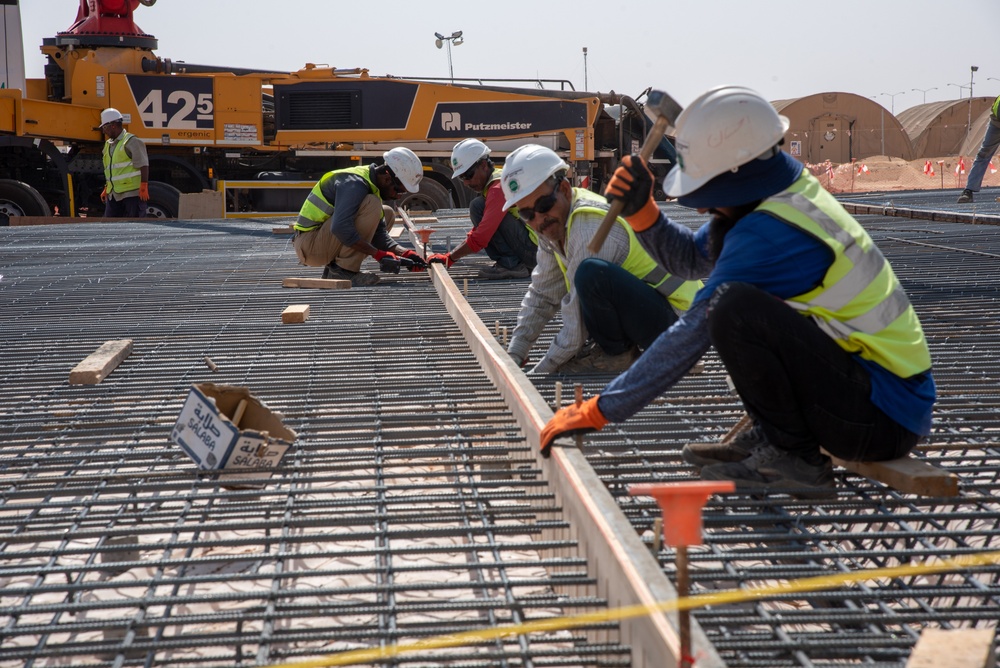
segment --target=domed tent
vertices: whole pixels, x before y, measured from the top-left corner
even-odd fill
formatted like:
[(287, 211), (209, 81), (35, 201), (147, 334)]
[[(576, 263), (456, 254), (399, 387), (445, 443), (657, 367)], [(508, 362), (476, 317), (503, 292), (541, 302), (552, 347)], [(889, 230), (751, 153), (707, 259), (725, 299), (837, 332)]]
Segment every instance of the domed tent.
[[(977, 116), (973, 115), (973, 121), (968, 136), (956, 152), (959, 155), (970, 157), (974, 158), (978, 153), (985, 135), (987, 127), (990, 122), (992, 102), (997, 98), (991, 98), (989, 106)], [(971, 162), (967, 165), (971, 168)]]
[(790, 127), (785, 136), (784, 150), (805, 163), (817, 163), (829, 160), (834, 163), (844, 163), (876, 155), (886, 155), (907, 160), (912, 159), (910, 141), (898, 120), (886, 109), (872, 100), (851, 93), (829, 92), (799, 98), (772, 102), (773, 106), (790, 120)]
[[(907, 109), (899, 113), (897, 117), (910, 138), (914, 159), (951, 156), (959, 154), (968, 134), (967, 129), (969, 122), (970, 100), (964, 99), (921, 104)], [(974, 123), (984, 111), (988, 111), (994, 98), (972, 98), (971, 105), (971, 117)]]

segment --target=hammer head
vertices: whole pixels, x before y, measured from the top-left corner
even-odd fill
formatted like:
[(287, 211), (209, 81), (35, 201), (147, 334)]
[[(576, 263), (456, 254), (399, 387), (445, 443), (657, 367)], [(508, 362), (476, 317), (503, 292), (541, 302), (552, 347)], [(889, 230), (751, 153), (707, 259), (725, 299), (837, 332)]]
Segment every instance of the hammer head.
[(664, 91), (654, 89), (649, 91), (644, 108), (644, 113), (654, 122), (660, 117), (665, 117), (670, 125), (672, 126), (683, 109), (669, 94)]

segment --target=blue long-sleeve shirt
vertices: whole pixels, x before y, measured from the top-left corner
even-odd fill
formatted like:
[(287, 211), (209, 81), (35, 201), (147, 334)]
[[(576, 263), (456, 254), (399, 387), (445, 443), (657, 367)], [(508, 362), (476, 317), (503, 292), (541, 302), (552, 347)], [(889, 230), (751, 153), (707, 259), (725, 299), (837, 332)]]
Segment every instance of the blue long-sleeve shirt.
[[(708, 222), (695, 232), (670, 220), (661, 212), (659, 222), (638, 235), (643, 246), (670, 273), (689, 279), (707, 277), (691, 308), (647, 349), (637, 363), (613, 381), (601, 393), (597, 406), (608, 420), (615, 422), (626, 420), (676, 383), (710, 347), (707, 323), (707, 309), (710, 298), (719, 285), (729, 282), (744, 282), (755, 286), (783, 300), (807, 292), (821, 282), (833, 259), (832, 253), (825, 244), (805, 233), (764, 213), (751, 213), (743, 218), (727, 233), (722, 253), (714, 264), (707, 258)], [(932, 409), (936, 394), (933, 378), (930, 372), (907, 379), (900, 378), (883, 367), (854, 355), (869, 372), (872, 386), (871, 401), (891, 418), (913, 433), (926, 436), (930, 429)]]

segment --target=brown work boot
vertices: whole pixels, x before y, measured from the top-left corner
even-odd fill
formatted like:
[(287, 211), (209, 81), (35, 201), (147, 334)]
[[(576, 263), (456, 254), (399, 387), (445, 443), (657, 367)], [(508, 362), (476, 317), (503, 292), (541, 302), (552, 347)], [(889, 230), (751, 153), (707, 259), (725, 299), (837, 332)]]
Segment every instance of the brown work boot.
[(595, 342), (559, 368), (559, 372), (568, 374), (577, 373), (619, 373), (628, 369), (640, 355), (638, 349), (632, 348), (618, 355), (608, 355)]
[(692, 443), (685, 446), (681, 451), (681, 455), (685, 462), (699, 468), (715, 464), (739, 462), (748, 457), (754, 448), (767, 442), (758, 426), (754, 425), (748, 430), (740, 433), (727, 443), (718, 442)]
[(766, 442), (753, 449), (750, 455), (741, 461), (708, 465), (701, 470), (700, 477), (705, 480), (732, 480), (738, 488), (753, 491), (764, 491), (770, 489), (780, 489), (800, 498), (827, 498), (837, 495), (830, 457), (823, 456), (820, 464), (812, 465), (796, 455), (779, 449)]
[(974, 196), (973, 191), (965, 188), (958, 198), (956, 203), (962, 204), (963, 203), (970, 203), (974, 201)]
[(485, 280), (516, 279), (527, 278), (531, 276), (531, 271), (527, 266), (522, 263), (515, 267), (508, 269), (496, 263), (492, 266), (482, 268), (478, 273), (478, 278)]
[(325, 267), (322, 277), (324, 279), (347, 280), (351, 281), (352, 287), (360, 287), (371, 286), (379, 283), (380, 279), (377, 275), (369, 273), (359, 272), (355, 272), (344, 269), (335, 264), (331, 263)]

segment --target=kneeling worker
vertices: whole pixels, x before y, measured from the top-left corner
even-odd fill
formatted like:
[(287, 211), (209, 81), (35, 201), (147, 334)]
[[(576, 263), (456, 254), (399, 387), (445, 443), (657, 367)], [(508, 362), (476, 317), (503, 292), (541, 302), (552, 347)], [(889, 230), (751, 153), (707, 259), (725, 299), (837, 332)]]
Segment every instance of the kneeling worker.
[(490, 149), (478, 139), (465, 139), (454, 146), (451, 159), (454, 175), (479, 194), (470, 204), (469, 211), (473, 227), (468, 233), (465, 241), (449, 254), (434, 254), (427, 260), (442, 262), (448, 267), (465, 256), (484, 249), (495, 265), (480, 270), (479, 278), (487, 280), (513, 278), (527, 278), (536, 264), (537, 238), (534, 232), (519, 219), (516, 207), (504, 210), (504, 197), (500, 184), (500, 171), (490, 157)]
[(383, 154), (384, 164), (363, 165), (331, 171), (318, 181), (302, 206), (294, 228), (296, 232), (293, 245), (301, 263), (307, 266), (325, 266), (322, 278), (351, 280), (353, 286), (373, 285), (380, 281), (377, 275), (359, 272), (365, 256), (371, 256), (377, 261), (394, 256), (405, 257), (423, 266), (423, 260), (415, 251), (403, 248), (387, 233), (394, 223), (395, 212), (381, 201), (398, 199), (405, 190), (411, 193), (418, 192), (423, 173), (420, 159), (409, 149), (398, 146)]
[(653, 175), (638, 156), (625, 157), (607, 191), (625, 201), (625, 217), (655, 258), (680, 276), (708, 276), (691, 309), (644, 353), (639, 362), (578, 408), (561, 409), (543, 430), (541, 444), (543, 456), (558, 435), (601, 429), (608, 421), (623, 422), (674, 384), (714, 344), (755, 427), (727, 444), (694, 444), (683, 449), (683, 459), (701, 469), (701, 478), (732, 480), (745, 489), (796, 488), (795, 495), (821, 497), (836, 493), (831, 461), (820, 448), (849, 461), (881, 461), (905, 456), (929, 430), (936, 393), (929, 351), (920, 323), (893, 270), (865, 230), (803, 165), (779, 149), (789, 123), (759, 94), (743, 87), (723, 86), (702, 94), (680, 114), (675, 124), (678, 164), (666, 176), (663, 190), (683, 205), (713, 216), (697, 232), (670, 220), (652, 202)]
[[(507, 352), (523, 367), (531, 348), (547, 323), (561, 309), (563, 326), (540, 361), (531, 369), (531, 373), (549, 373), (557, 371), (619, 371), (629, 366), (657, 337), (677, 320), (677, 312), (687, 308), (701, 284), (672, 277), (647, 254), (624, 219), (618, 219), (600, 253), (594, 257), (587, 248), (610, 206), (604, 198), (588, 190), (572, 187), (566, 177), (568, 166), (554, 151), (534, 144), (517, 148), (506, 160), (501, 177), (506, 209), (517, 204), (520, 216), (539, 236), (538, 263), (523, 301)], [(597, 346), (588, 357), (574, 360), (585, 344), (588, 331)]]

